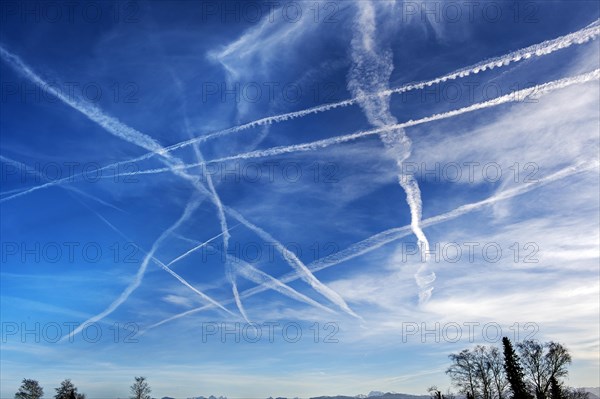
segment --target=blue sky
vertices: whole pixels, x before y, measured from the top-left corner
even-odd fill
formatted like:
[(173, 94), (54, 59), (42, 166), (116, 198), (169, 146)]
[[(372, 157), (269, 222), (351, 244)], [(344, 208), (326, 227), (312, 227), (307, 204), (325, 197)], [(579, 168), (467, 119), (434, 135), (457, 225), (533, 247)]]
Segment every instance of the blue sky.
[[(599, 386), (598, 155), (599, 91), (597, 76), (584, 75), (599, 69), (597, 1), (465, 2), (397, 1), (345, 2), (135, 2), (39, 3), (3, 2), (1, 32), (1, 166), (2, 302), (1, 397), (12, 397), (22, 378), (38, 378), (48, 393), (67, 377), (91, 397), (124, 397), (135, 374), (148, 377), (156, 397), (218, 394), (233, 397), (301, 396), (366, 393), (375, 390), (424, 394), (430, 385), (449, 387), (447, 355), (478, 343), (497, 345), (501, 336), (561, 341), (573, 353), (568, 385)], [(399, 94), (372, 96), (411, 83), (431, 80), (465, 68), (465, 75)], [(351, 103), (246, 127), (248, 122), (358, 97)], [(304, 151), (292, 146), (359, 132), (369, 131), (349, 141), (319, 145)], [(519, 58), (505, 54), (577, 32)], [(468, 68), (495, 56), (508, 63), (481, 72)], [(405, 128), (388, 126), (434, 115), (446, 115)], [(485, 102), (517, 91), (522, 95), (499, 105)], [(475, 104), (488, 104), (452, 117), (443, 113)], [(196, 143), (163, 151), (193, 137)], [(252, 333), (258, 324), (263, 335), (255, 342)], [(69, 335), (71, 326), (89, 326)], [(248, 154), (278, 147), (283, 150)]]

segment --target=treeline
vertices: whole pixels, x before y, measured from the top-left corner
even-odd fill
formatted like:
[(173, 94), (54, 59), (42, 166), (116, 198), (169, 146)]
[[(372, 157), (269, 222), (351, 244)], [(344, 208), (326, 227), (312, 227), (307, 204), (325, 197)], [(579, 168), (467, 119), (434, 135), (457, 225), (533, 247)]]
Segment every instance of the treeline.
[[(15, 395), (15, 399), (39, 399), (43, 397), (44, 393), (43, 389), (37, 380), (29, 379), (23, 379), (20, 387)], [(86, 399), (86, 395), (82, 393), (77, 392), (78, 390), (70, 380), (71, 379), (65, 379), (58, 388), (55, 388), (56, 393), (54, 397), (56, 399)], [(151, 389), (145, 377), (135, 377), (135, 382), (130, 387), (131, 395), (132, 393), (131, 399), (151, 399), (150, 396)]]
[[(571, 363), (571, 356), (566, 348), (559, 343), (553, 341), (542, 343), (532, 340), (526, 340), (516, 345), (516, 351), (508, 337), (504, 337), (502, 341), (502, 348), (479, 345), (471, 349), (466, 349), (458, 353), (449, 354), (449, 358), (452, 363), (446, 371), (450, 378), (453, 386), (458, 387), (458, 393), (469, 399), (587, 399), (589, 394), (581, 389), (575, 389), (564, 385), (564, 379), (568, 374), (568, 367)], [(448, 391), (445, 395), (434, 386), (429, 391), (433, 399), (453, 399), (455, 395)]]

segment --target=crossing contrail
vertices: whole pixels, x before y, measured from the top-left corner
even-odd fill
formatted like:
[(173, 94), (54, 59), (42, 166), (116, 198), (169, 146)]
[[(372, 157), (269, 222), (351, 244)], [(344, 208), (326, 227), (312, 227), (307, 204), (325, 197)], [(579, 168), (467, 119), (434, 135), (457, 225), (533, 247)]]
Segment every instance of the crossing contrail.
[[(72, 331), (61, 338), (61, 342), (66, 340), (82, 331), (88, 324), (98, 322), (113, 312), (125, 302), (129, 297), (141, 284), (147, 268), (148, 264), (151, 260), (205, 300), (221, 309), (236, 318), (236, 315), (219, 303), (207, 295), (195, 288), (184, 279), (153, 256), (162, 242), (174, 231), (186, 221), (200, 204), (199, 200), (190, 199), (184, 211), (178, 220), (170, 226), (156, 239), (151, 248), (146, 254), (134, 278), (116, 299), (105, 309), (101, 312), (89, 318)], [(113, 225), (109, 223), (110, 226), (116, 229)]]
[[(215, 188), (211, 174), (206, 174), (206, 185), (208, 188), (209, 197), (216, 208), (217, 214), (221, 229), (221, 233), (223, 244), (223, 249), (224, 253), (228, 253), (230, 234), (222, 202)], [(225, 265), (225, 274), (230, 284), (238, 309), (246, 321), (250, 323), (247, 314), (239, 297), (239, 293), (236, 278), (236, 273), (230, 261), (226, 258)], [(181, 81), (177, 76), (173, 74), (173, 78), (184, 102), (184, 118), (185, 128), (188, 135), (192, 136), (187, 115), (185, 98)], [(204, 162), (204, 157), (197, 142), (192, 146), (197, 162)], [(201, 173), (205, 172), (203, 167)]]
[[(68, 186), (61, 186), (62, 188), (67, 190), (73, 192), (97, 202), (102, 205), (119, 211), (124, 212), (122, 209), (99, 198), (77, 188), (72, 186), (66, 185)], [(0, 154), (0, 161), (7, 163), (16, 167), (31, 171), (34, 174), (41, 179), (48, 181), (48, 178), (44, 176), (39, 172), (34, 169), (23, 163), (7, 157)]]
[[(493, 195), (483, 200), (460, 206), (451, 211), (422, 220), (422, 227), (424, 228), (455, 219), (465, 214), (478, 210), (495, 203), (522, 195), (536, 189), (577, 174), (599, 169), (600, 164), (598, 160), (580, 162), (562, 169), (556, 172), (530, 183), (512, 188)], [(411, 225), (389, 229), (356, 243), (345, 249), (312, 262), (306, 266), (314, 273), (326, 269), (373, 251), (387, 244), (398, 240), (412, 234)], [(153, 324), (144, 329), (144, 332), (175, 320), (213, 308), (211, 305), (204, 305), (175, 315)], [(270, 289), (264, 285), (259, 285), (241, 293), (241, 298), (247, 298)], [(289, 273), (278, 279), (284, 284), (294, 281), (299, 278), (296, 274)], [(226, 305), (232, 301), (224, 301)]]
[[(289, 251), (269, 234), (261, 228), (249, 222), (238, 212), (222, 204), (216, 193), (212, 192), (201, 184), (198, 177), (192, 176), (185, 172), (185, 166), (179, 158), (173, 156), (153, 138), (123, 123), (117, 119), (107, 115), (99, 108), (73, 98), (64, 95), (46, 82), (17, 56), (9, 52), (0, 45), (0, 54), (8, 63), (12, 67), (27, 78), (74, 109), (78, 111), (102, 127), (111, 134), (135, 145), (148, 150), (160, 156), (162, 161), (173, 174), (189, 182), (200, 193), (210, 198), (221, 213), (220, 218), (223, 232), (227, 231), (224, 213), (230, 215), (261, 237), (269, 237), (286, 262), (293, 268), (302, 274), (306, 282), (337, 305), (354, 317), (358, 317), (339, 295), (316, 279), (303, 265), (299, 260), (289, 256)], [(103, 317), (111, 313), (126, 300), (129, 296), (139, 285), (147, 267), (149, 257), (142, 264), (134, 280), (116, 301), (111, 304), (105, 311), (94, 317), (94, 321), (98, 321), (97, 316)], [(227, 265), (226, 272), (228, 278), (232, 284), (233, 293), (240, 311), (246, 317), (240, 302), (233, 270)], [(1, 203), (24, 193), (19, 193), (0, 199)], [(164, 232), (170, 234), (174, 229), (169, 229)], [(166, 237), (161, 236), (159, 243)], [(158, 248), (153, 246), (153, 252)]]
[[(375, 97), (370, 94), (388, 91), (389, 80), (393, 69), (393, 57), (391, 52), (380, 49), (376, 39), (376, 25), (375, 8), (371, 1), (359, 0), (356, 4), (358, 9), (351, 46), (351, 56), (353, 64), (348, 75), (348, 87), (358, 102), (371, 125), (378, 127), (385, 127), (398, 124), (398, 120), (390, 113), (390, 96)], [(403, 129), (383, 131), (379, 136), (386, 149), (395, 159), (398, 170), (398, 181), (406, 195), (406, 201), (409, 206), (411, 218), (411, 227), (418, 241), (420, 250), (425, 256), (425, 263), (429, 254), (429, 242), (420, 225), (422, 214), (422, 202), (420, 189), (417, 181), (412, 174), (403, 173), (403, 162), (410, 158), (412, 142)], [(419, 296), (421, 302), (427, 301), (431, 295), (432, 288), (428, 286), (435, 280), (435, 275), (432, 271), (424, 284), (423, 277), (427, 270), (426, 263), (419, 268), (415, 277), (420, 290)]]
[[(413, 83), (370, 95), (374, 97), (387, 96), (425, 88), (436, 84), (469, 76), (490, 69), (502, 67), (534, 57), (539, 57), (576, 45), (583, 44), (591, 40), (595, 40), (600, 34), (599, 19), (593, 23), (578, 31), (550, 40), (545, 41), (501, 56), (485, 60), (473, 65), (454, 71), (442, 76), (421, 82)], [(302, 110), (267, 117), (252, 121), (247, 123), (194, 138), (174, 144), (161, 150), (166, 153), (191, 145), (195, 142), (202, 142), (255, 127), (285, 121), (356, 104), (361, 99), (353, 98), (338, 102), (326, 104)], [(24, 190), (12, 196), (0, 199), (1, 202), (34, 192), (52, 186), (71, 182), (71, 177), (53, 181)], [(99, 172), (125, 164), (142, 161), (158, 155), (152, 151), (139, 157), (110, 164), (98, 169)], [(0, 44), (0, 56), (14, 68), (18, 70), (18, 64), (11, 61), (17, 57), (5, 50)]]
[(237, 270), (240, 275), (255, 283), (265, 287), (267, 289), (272, 289), (286, 296), (330, 313), (335, 313), (331, 308), (326, 307), (305, 295), (300, 293), (279, 280), (266, 273), (263, 272), (241, 259), (236, 258), (229, 260), (233, 263), (235, 263), (240, 266)]
[[(493, 99), (450, 111), (433, 115), (419, 119), (372, 129), (315, 141), (307, 143), (275, 147), (263, 150), (257, 150), (206, 161), (205, 163), (194, 163), (181, 166), (179, 168), (188, 169), (212, 163), (220, 163), (229, 161), (269, 157), (299, 152), (313, 151), (371, 136), (387, 132), (437, 121), (504, 104), (515, 102), (520, 102), (531, 97), (539, 97), (570, 86), (589, 82), (600, 79), (600, 68), (590, 72), (561, 79), (519, 90)], [(117, 176), (130, 176), (171, 172), (172, 168), (157, 168), (128, 173), (122, 173)]]
[[(321, 105), (306, 109), (263, 118), (237, 126), (215, 132), (166, 147), (165, 151), (173, 151), (190, 145), (195, 142), (202, 142), (235, 133), (255, 127), (285, 121), (356, 104), (360, 101), (398, 94), (427, 87), (436, 84), (465, 77), (491, 69), (503, 67), (510, 64), (535, 57), (540, 57), (575, 45), (582, 44), (595, 39), (600, 35), (600, 19), (584, 28), (572, 33), (523, 48), (498, 57), (490, 58), (473, 65), (459, 69), (442, 76), (421, 82), (412, 83), (398, 87), (337, 102)], [(147, 154), (147, 157), (151, 157), (155, 154)]]
[[(362, 318), (352, 311), (343, 298), (337, 293), (318, 280), (306, 266), (293, 252), (289, 250), (269, 234), (263, 231), (256, 230), (258, 235), (266, 242), (272, 243), (275, 247), (292, 267), (300, 278), (311, 286), (316, 291), (350, 315), (358, 319)], [(236, 211), (231, 209), (230, 212), (239, 220), (247, 226), (251, 226), (252, 224)]]
[[(185, 258), (193, 253), (198, 250), (204, 247), (211, 242), (220, 237), (224, 234), (222, 232), (205, 241), (197, 245), (184, 253), (183, 254), (178, 256), (168, 263), (167, 266), (170, 266), (179, 261)], [(241, 224), (238, 224), (228, 229), (228, 231), (231, 231), (240, 225)]]
[[(69, 105), (81, 111), (86, 116), (117, 136), (134, 143), (148, 150), (153, 151), (153, 154), (162, 156), (169, 161), (173, 163), (173, 167), (169, 169), (171, 172), (188, 167), (188, 165), (182, 165), (168, 154), (169, 150), (162, 147), (154, 140), (134, 129), (128, 127), (114, 118), (109, 117), (105, 115), (97, 108), (83, 104), (85, 107), (83, 110), (76, 107), (83, 105), (75, 100), (72, 100), (45, 84), (45, 89), (49, 91)], [(472, 111), (489, 107), (512, 101), (518, 101), (513, 99), (499, 100), (503, 97), (486, 102), (488, 105), (482, 108), (481, 103), (455, 111), (449, 113), (439, 114), (416, 121), (410, 121), (404, 126), (398, 124), (392, 129), (397, 129), (418, 124), (449, 117)], [(522, 94), (529, 90), (527, 95), (538, 94), (544, 94), (561, 87), (557, 86), (553, 87), (540, 85), (533, 88), (521, 90), (516, 93)], [(0, 55), (12, 65), (20, 65), (15, 61), (21, 61), (0, 46)], [(27, 67), (23, 64), (24, 68), (22, 72), (37, 84), (44, 85), (44, 81), (36, 75)], [(580, 83), (598, 78), (598, 69), (590, 74), (594, 74), (591, 79), (568, 83), (562, 87), (575, 83)], [(23, 195), (41, 187), (39, 186), (16, 195)], [(593, 39), (597, 36), (598, 26), (594, 28)], [(550, 82), (553, 83), (564, 83), (572, 77), (560, 81)], [(1, 198), (2, 202), (16, 196)], [(385, 130), (381, 131), (369, 134), (379, 134)], [(504, 63), (497, 63), (496, 66), (504, 65)], [(585, 75), (591, 75), (589, 74), (579, 75), (585, 79)], [(523, 55), (526, 59), (531, 56)], [(538, 53), (543, 54), (542, 49)], [(48, 183), (46, 187), (53, 184)], [(217, 160), (208, 162), (216, 162)], [(574, 41), (571, 44), (578, 42)], [(458, 113), (455, 112), (463, 110)]]

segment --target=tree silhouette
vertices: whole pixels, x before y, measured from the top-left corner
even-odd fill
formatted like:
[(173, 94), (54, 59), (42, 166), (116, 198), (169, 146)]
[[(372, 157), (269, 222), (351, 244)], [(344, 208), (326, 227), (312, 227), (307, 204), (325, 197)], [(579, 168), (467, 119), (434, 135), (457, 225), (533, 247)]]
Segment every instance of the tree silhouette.
[(496, 394), (498, 399), (504, 399), (504, 394), (508, 386), (508, 382), (506, 378), (506, 374), (504, 370), (504, 360), (501, 353), (497, 347), (492, 347), (486, 355), (488, 361), (490, 365), (490, 369), (492, 376), (495, 388)]
[(556, 378), (552, 377), (551, 377), (550, 381), (550, 385), (551, 399), (563, 399), (562, 391), (560, 386)]
[(131, 399), (150, 399), (150, 395), (151, 389), (145, 377), (135, 377), (135, 382), (130, 388), (132, 394)]
[(441, 391), (436, 387), (438, 386), (432, 386), (426, 391), (428, 391), (431, 397), (431, 399), (443, 399), (445, 398)]
[(471, 395), (474, 399), (477, 386), (476, 364), (474, 354), (467, 349), (466, 349), (457, 354), (450, 354), (449, 357), (453, 364), (445, 371), (450, 377), (454, 385), (459, 388), (459, 392), (467, 395)]
[(511, 341), (506, 337), (502, 338), (504, 353), (504, 365), (506, 376), (513, 394), (513, 399), (532, 399), (532, 395), (528, 392), (524, 382), (524, 375), (520, 363), (520, 359), (514, 350)]
[(30, 379), (23, 379), (22, 384), (18, 391), (15, 395), (15, 399), (38, 399), (42, 397), (44, 393), (43, 392), (43, 388), (39, 385), (38, 381)]
[(430, 395), (432, 399), (455, 399), (455, 395), (448, 389), (446, 394), (443, 394), (435, 385), (428, 388), (427, 391)]
[(71, 399), (71, 396), (75, 396), (77, 389), (72, 383), (70, 379), (66, 379), (61, 383), (60, 387), (54, 389), (56, 390), (55, 399)]
[(589, 399), (590, 395), (590, 393), (581, 388), (578, 389), (574, 388), (566, 388), (561, 390), (564, 398), (567, 399)]
[(466, 349), (457, 354), (451, 354), (449, 357), (453, 364), (447, 369), (446, 373), (450, 376), (453, 385), (459, 388), (459, 392), (465, 395), (468, 395), (468, 399), (473, 399), (477, 398), (486, 399), (502, 399), (507, 386), (506, 377), (503, 368), (503, 360), (498, 348), (478, 345), (472, 349)]
[(552, 341), (544, 343), (543, 344), (532, 340), (526, 340), (517, 345), (528, 382), (533, 386), (537, 399), (547, 399), (551, 386), (551, 381), (553, 377), (558, 385), (558, 378), (568, 375), (567, 365), (571, 363), (571, 357), (567, 349), (560, 344)]
[(66, 379), (62, 381), (60, 387), (54, 389), (56, 390), (55, 399), (85, 399), (85, 395), (77, 392), (78, 389), (73, 384), (70, 379)]
[(477, 378), (477, 385), (482, 399), (492, 399), (492, 392), (494, 385), (494, 378), (492, 370), (492, 365), (490, 361), (489, 351), (487, 347), (478, 345), (473, 350), (473, 356), (475, 367), (475, 374)]

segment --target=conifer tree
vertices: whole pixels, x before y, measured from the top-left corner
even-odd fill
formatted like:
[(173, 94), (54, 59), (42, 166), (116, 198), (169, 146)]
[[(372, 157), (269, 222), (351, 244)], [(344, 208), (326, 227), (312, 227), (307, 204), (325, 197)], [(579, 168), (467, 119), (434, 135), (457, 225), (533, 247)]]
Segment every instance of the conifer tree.
[(550, 385), (551, 399), (563, 399), (562, 391), (560, 386), (558, 382), (555, 377), (551, 377), (550, 381)]
[(30, 379), (23, 379), (22, 384), (18, 391), (15, 395), (15, 399), (40, 399), (43, 395), (43, 388), (39, 385), (38, 381)]
[(504, 366), (507, 378), (513, 393), (513, 399), (532, 399), (533, 397), (528, 391), (524, 382), (524, 376), (522, 368), (520, 364), (519, 358), (514, 349), (511, 342), (507, 337), (503, 337), (504, 359)]

